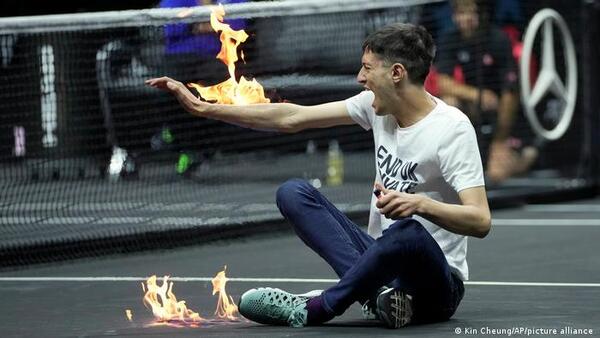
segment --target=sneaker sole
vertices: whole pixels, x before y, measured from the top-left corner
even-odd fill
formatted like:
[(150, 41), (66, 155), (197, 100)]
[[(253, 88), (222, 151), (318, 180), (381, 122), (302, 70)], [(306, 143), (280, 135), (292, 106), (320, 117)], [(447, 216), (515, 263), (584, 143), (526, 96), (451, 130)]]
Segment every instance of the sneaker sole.
[(393, 289), (389, 289), (380, 294), (377, 299), (377, 314), (382, 322), (389, 328), (399, 328), (407, 325), (411, 322), (413, 313), (412, 308), (412, 301), (410, 297), (403, 292)]

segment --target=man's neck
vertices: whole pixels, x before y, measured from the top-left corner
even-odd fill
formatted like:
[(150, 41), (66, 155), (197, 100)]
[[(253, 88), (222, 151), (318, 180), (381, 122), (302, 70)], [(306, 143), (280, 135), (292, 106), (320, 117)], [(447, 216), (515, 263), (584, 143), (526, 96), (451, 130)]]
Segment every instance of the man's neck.
[(433, 110), (437, 103), (435, 101), (422, 87), (416, 86), (409, 86), (409, 87), (399, 90), (398, 95), (395, 96), (395, 102), (393, 102), (393, 106), (398, 108), (391, 114), (395, 117), (398, 124), (401, 128), (409, 127), (418, 122), (426, 116)]

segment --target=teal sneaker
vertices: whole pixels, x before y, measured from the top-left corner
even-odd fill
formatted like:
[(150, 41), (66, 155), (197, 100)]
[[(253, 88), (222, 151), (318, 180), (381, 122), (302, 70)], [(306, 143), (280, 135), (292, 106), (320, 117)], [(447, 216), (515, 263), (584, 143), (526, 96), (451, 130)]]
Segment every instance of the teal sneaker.
[(382, 292), (377, 296), (376, 311), (378, 318), (389, 328), (398, 328), (410, 324), (413, 315), (412, 300), (411, 296), (397, 289), (390, 288)]
[(240, 298), (238, 306), (239, 312), (246, 318), (257, 323), (271, 325), (282, 325), (296, 327), (302, 327), (306, 325), (307, 321), (306, 301), (321, 294), (322, 290), (316, 290), (303, 294), (292, 294), (276, 288), (259, 288), (246, 291)]

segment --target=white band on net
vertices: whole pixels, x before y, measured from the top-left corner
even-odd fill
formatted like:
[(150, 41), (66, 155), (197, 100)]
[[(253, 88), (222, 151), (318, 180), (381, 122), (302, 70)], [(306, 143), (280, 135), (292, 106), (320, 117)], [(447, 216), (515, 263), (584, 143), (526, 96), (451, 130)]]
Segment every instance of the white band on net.
[[(29, 33), (34, 33), (58, 31), (70, 31), (86, 29), (100, 29), (114, 27), (135, 27), (152, 25), (156, 26), (174, 22), (197, 22), (208, 21), (211, 11), (209, 6), (201, 6), (192, 8), (154, 9), (65, 14), (38, 16), (0, 18), (0, 34)], [(248, 3), (225, 5), (228, 18), (250, 18), (307, 15), (372, 10), (387, 8), (414, 6), (441, 2), (445, 0), (334, 0), (289, 0), (283, 1)], [(185, 15), (181, 15), (185, 9)]]

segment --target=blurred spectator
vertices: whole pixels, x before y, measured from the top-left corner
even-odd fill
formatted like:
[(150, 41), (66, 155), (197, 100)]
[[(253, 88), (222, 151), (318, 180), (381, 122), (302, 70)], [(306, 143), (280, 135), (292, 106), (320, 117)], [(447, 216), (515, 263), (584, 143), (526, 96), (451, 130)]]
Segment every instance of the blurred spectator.
[[(218, 33), (214, 32), (209, 22), (191, 23), (183, 23), (165, 25), (164, 33), (165, 45), (165, 57), (166, 75), (172, 77), (181, 79), (185, 82), (200, 82), (204, 84), (211, 84), (223, 81), (227, 78), (227, 67), (215, 57), (219, 53), (221, 46)], [(158, 6), (162, 8), (176, 8), (223, 4), (243, 3), (247, 0), (221, 0), (217, 1), (205, 0), (161, 0)], [(226, 23), (236, 30), (244, 29), (246, 25), (244, 19), (226, 19)]]
[(484, 3), (476, 0), (452, 0), (451, 4), (453, 12), (452, 17), (456, 27), (439, 36), (438, 46), (443, 46), (439, 51), (435, 67), (438, 73), (437, 88), (441, 97), (449, 104), (459, 107), (470, 117), (478, 132), (479, 141), (487, 176), (491, 183), (498, 183), (509, 177), (527, 172), (537, 157), (537, 151), (531, 147), (519, 148), (518, 143), (510, 137), (514, 120), (519, 108), (516, 65), (510, 41), (504, 32), (497, 28), (488, 24)]

